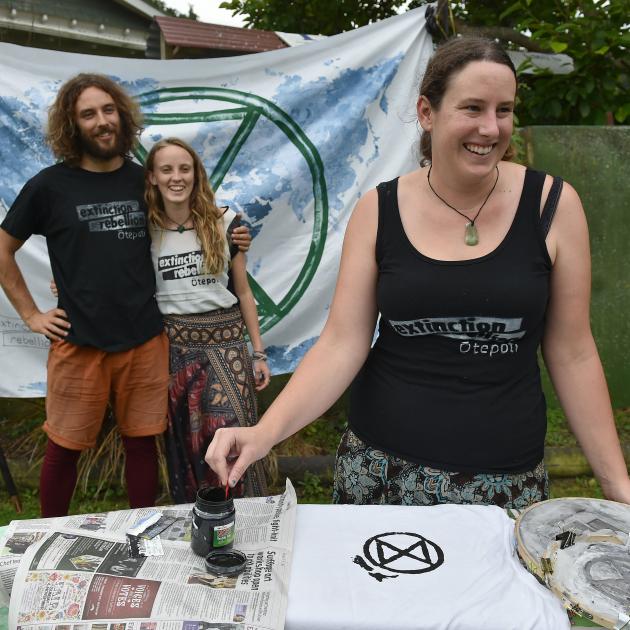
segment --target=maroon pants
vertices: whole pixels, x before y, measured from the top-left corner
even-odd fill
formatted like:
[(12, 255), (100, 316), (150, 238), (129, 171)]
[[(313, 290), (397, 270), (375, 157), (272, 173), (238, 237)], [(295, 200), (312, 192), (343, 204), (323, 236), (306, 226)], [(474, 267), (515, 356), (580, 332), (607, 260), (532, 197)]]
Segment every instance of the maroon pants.
[[(67, 516), (77, 479), (77, 464), (81, 451), (68, 449), (52, 442), (49, 438), (41, 470), (40, 483), (40, 504), (42, 517)], [(122, 436), (126, 454), (125, 473), (130, 507), (135, 508), (153, 506), (157, 497), (158, 479), (158, 463), (155, 436), (137, 437)]]

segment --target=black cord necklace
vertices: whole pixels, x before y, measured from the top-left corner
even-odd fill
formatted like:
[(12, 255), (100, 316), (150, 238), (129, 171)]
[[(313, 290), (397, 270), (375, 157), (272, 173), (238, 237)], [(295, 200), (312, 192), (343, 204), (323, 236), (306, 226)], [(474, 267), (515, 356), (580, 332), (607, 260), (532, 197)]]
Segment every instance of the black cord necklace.
[(188, 229), (184, 226), (189, 220), (191, 218), (191, 214), (189, 214), (187, 218), (181, 223), (179, 223), (171, 218), (167, 216), (168, 220), (172, 223), (178, 226), (170, 231), (176, 231), (181, 234)]
[(430, 181), (430, 177), (432, 165), (429, 168), (427, 175), (427, 179), (429, 187), (435, 196), (444, 204), (468, 220), (465, 229), (465, 245), (474, 246), (479, 243), (479, 235), (475, 223), (481, 212), (497, 185), (499, 177), (499, 170), (497, 166), (495, 166), (496, 172), (496, 178), (492, 187), (475, 215), (472, 219), (467, 215), (456, 208), (449, 203), (438, 194), (433, 187)]

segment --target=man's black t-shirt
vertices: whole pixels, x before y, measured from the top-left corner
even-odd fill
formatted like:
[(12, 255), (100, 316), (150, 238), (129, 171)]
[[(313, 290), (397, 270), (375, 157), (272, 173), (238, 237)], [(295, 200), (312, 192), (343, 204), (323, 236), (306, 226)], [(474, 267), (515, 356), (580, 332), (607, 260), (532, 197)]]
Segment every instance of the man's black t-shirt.
[(15, 239), (26, 240), (33, 234), (40, 234), (46, 237), (53, 275), (59, 294), (58, 306), (67, 312), (71, 327), (67, 340), (78, 345), (95, 347), (110, 352), (122, 351), (141, 344), (162, 331), (162, 319), (155, 300), (155, 280), (151, 262), (146, 210), (143, 198), (144, 187), (143, 168), (127, 160), (120, 168), (111, 172), (92, 172), (60, 163), (43, 170), (26, 183), (11, 207), (1, 227)]

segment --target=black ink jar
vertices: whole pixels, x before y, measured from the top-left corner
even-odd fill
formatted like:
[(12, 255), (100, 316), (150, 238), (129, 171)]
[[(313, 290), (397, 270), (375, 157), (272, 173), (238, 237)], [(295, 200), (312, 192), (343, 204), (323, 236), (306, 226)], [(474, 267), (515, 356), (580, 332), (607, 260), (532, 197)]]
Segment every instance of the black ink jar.
[(193, 551), (200, 556), (206, 556), (215, 549), (230, 549), (233, 544), (235, 533), (235, 511), (232, 497), (229, 494), (227, 500), (224, 488), (205, 487), (198, 490), (195, 504), (192, 510), (192, 522), (191, 545)]

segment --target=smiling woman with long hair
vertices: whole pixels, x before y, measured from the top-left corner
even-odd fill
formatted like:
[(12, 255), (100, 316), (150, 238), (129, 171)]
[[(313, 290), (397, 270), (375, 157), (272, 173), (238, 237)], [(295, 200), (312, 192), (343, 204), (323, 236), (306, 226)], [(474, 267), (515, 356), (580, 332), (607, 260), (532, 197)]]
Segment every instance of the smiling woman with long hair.
[[(368, 191), (358, 202), (346, 230), (336, 290), (324, 329), (287, 385), (255, 427), (220, 430), (211, 444), (206, 458), (222, 480), (233, 483), (249, 465), (276, 444), (318, 417), (351, 385), (349, 425), (337, 452), (333, 501), (341, 503), (389, 503), (393, 504), (480, 503), (520, 509), (549, 496), (544, 458), (546, 411), (538, 363), (539, 347), (571, 427), (609, 499), (630, 502), (630, 483), (618, 439), (602, 368), (589, 322), (590, 262), (587, 224), (576, 190), (560, 180), (509, 161), (518, 76), (509, 56), (496, 42), (476, 37), (451, 39), (439, 47), (428, 64), (418, 93), (417, 114), (422, 131), (423, 166)], [(377, 319), (380, 335), (371, 345)]]
[[(167, 138), (156, 143), (148, 154), (146, 162), (146, 199), (151, 229), (152, 254), (156, 276), (158, 305), (163, 315), (170, 346), (168, 427), (166, 435), (168, 469), (173, 500), (178, 503), (194, 501), (196, 490), (202, 485), (218, 485), (219, 480), (204, 461), (205, 450), (219, 427), (252, 426), (257, 422), (255, 392), (267, 386), (270, 377), (260, 335), (256, 305), (247, 279), (245, 255), (229, 245), (231, 230), (239, 223), (236, 213), (226, 208), (218, 208), (203, 165), (195, 150), (178, 138)], [(235, 489), (235, 496), (255, 496), (267, 494), (263, 465), (248, 470)], [(245, 326), (254, 350), (252, 363), (244, 337)]]

